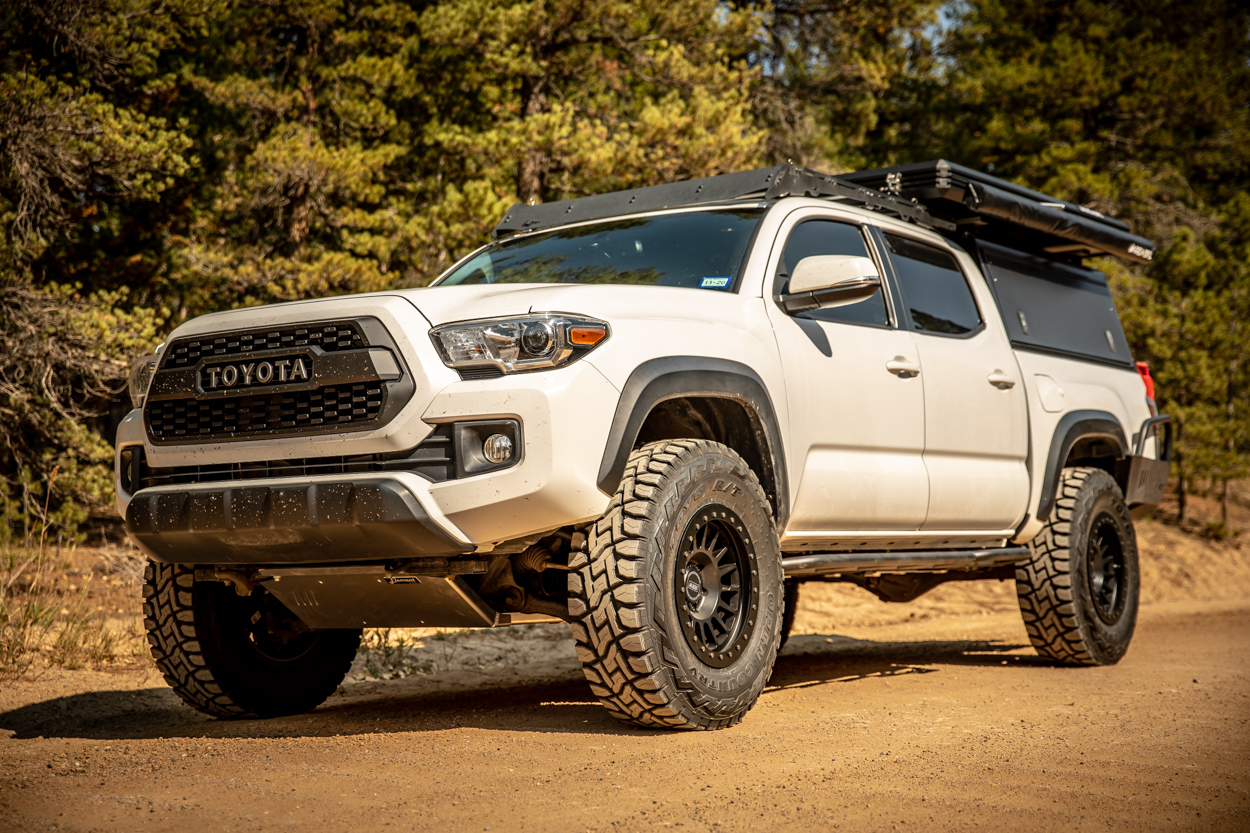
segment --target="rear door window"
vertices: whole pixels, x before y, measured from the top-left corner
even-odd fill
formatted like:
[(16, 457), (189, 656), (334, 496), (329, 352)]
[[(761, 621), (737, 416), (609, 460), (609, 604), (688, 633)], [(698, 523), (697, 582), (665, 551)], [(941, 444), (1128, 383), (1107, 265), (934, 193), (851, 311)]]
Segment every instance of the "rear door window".
[(951, 336), (962, 336), (978, 331), (982, 324), (981, 316), (965, 277), (953, 255), (939, 248), (900, 236), (884, 233), (891, 260), (914, 330), (921, 333)]
[[(810, 256), (847, 255), (871, 258), (862, 230), (857, 225), (829, 220), (809, 220), (801, 223), (792, 230), (787, 240), (779, 268), (777, 292), (785, 292), (789, 276), (802, 259)], [(889, 322), (884, 295), (884, 282), (881, 290), (873, 296), (857, 303), (840, 307), (813, 310), (799, 314), (797, 317), (841, 323), (888, 326)]]

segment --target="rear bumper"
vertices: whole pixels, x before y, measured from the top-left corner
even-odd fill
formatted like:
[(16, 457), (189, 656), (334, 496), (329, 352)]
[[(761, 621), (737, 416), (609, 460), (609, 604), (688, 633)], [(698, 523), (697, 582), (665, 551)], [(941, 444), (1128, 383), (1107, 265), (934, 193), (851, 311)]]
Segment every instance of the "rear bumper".
[[(1162, 501), (1170, 471), (1173, 446), (1173, 434), (1170, 416), (1165, 414), (1146, 419), (1134, 439), (1134, 454), (1119, 464), (1124, 468), (1120, 472), (1125, 501), (1137, 515), (1153, 510)], [(1152, 436), (1156, 439), (1155, 458), (1146, 457), (1144, 452), (1147, 442)]]
[(419, 556), (446, 556), (473, 552), (474, 545), (457, 541), (432, 520), (402, 476), (380, 476), (289, 481), (271, 480), (258, 484), (204, 484), (144, 489), (131, 500), (126, 510), (126, 527), (131, 539), (152, 558), (167, 563), (265, 564), (370, 561)]

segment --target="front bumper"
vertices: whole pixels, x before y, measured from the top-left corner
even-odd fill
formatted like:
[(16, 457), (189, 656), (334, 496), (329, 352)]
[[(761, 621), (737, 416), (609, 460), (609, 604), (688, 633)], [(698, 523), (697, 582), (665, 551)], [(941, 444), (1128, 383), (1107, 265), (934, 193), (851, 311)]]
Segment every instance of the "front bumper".
[(316, 479), (311, 482), (273, 481), (144, 489), (127, 505), (125, 525), (130, 536), (148, 556), (160, 562), (184, 564), (209, 563), (286, 563), (371, 561), (420, 556), (447, 556), (472, 552), (474, 546), (458, 541), (432, 521), (411, 490), (398, 478), (384, 476), (354, 479)]
[[(141, 445), (159, 467), (183, 450), (156, 449), (146, 444), (139, 411), (131, 413), (118, 429), (118, 506), (136, 543), (155, 559), (180, 563), (326, 563), (488, 551), (496, 544), (592, 519), (604, 512), (609, 499), (596, 485), (597, 471), (620, 392), (589, 362), (579, 362), (562, 369), (487, 380), (453, 382), (427, 398), (413, 424), (393, 429), (423, 441), (437, 424), (513, 418), (521, 425), (520, 462), (504, 469), (434, 482), (414, 472), (342, 474), (148, 486), (129, 493), (120, 462), (125, 449)], [(185, 461), (202, 466), (276, 459), (266, 455), (271, 441), (233, 443), (219, 455), (204, 448)], [(361, 439), (342, 437), (332, 450), (346, 459), (370, 446)], [(315, 453), (309, 442), (301, 452), (282, 454), (289, 459)], [(345, 498), (329, 497), (354, 489), (350, 512)], [(384, 520), (374, 507), (389, 507)]]

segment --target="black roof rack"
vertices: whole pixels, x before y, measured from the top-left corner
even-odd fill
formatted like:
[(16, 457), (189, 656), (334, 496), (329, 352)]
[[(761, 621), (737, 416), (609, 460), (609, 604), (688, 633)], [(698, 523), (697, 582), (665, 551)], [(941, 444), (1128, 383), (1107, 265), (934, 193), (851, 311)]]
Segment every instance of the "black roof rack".
[(1069, 259), (1107, 254), (1138, 263), (1151, 263), (1157, 246), (1149, 240), (1131, 233), (1127, 224), (1075, 203), (1064, 201), (946, 160), (937, 160), (839, 175), (844, 180), (914, 200), (926, 206), (933, 214), (954, 223), (977, 238), (1042, 255)]
[(569, 224), (678, 207), (731, 203), (752, 199), (770, 201), (792, 196), (813, 197), (865, 207), (954, 236), (961, 232), (1027, 252), (1068, 260), (1108, 253), (1134, 262), (1150, 263), (1156, 247), (1152, 241), (1133, 235), (1125, 224), (1094, 211), (943, 160), (830, 176), (791, 164), (536, 205), (515, 204), (491, 233), (494, 238)]
[(760, 169), (535, 205), (517, 204), (511, 207), (492, 233), (492, 237), (544, 229), (566, 224), (679, 207), (741, 201), (752, 198), (769, 201), (791, 196), (808, 196), (848, 202), (878, 210), (929, 228), (952, 231), (956, 228), (954, 224), (932, 216), (926, 208), (915, 201), (884, 193), (791, 164)]

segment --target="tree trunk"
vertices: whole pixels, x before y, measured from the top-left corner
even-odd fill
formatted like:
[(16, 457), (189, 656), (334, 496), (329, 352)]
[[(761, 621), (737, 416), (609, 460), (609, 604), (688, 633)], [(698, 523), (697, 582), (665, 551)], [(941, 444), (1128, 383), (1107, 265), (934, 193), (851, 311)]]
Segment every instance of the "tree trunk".
[[(1227, 465), (1231, 467), (1236, 465), (1235, 420), (1235, 411), (1236, 377), (1238, 366), (1236, 359), (1229, 361), (1227, 369), (1226, 408), (1226, 439)], [(1221, 500), (1221, 522), (1227, 531), (1228, 525), (1229, 477), (1226, 469), (1223, 478)], [(1234, 328), (1233, 336), (1236, 337)]]
[[(541, 202), (545, 189), (549, 160), (545, 152), (537, 148), (529, 147), (522, 150), (523, 155), (518, 168), (517, 183), (517, 193), (520, 201), (529, 204)], [(521, 101), (522, 115), (527, 119), (545, 112), (547, 103), (547, 79), (543, 77), (527, 77), (522, 79), (521, 92)]]
[(1177, 419), (1176, 424), (1175, 450), (1173, 457), (1176, 464), (1178, 481), (1177, 486), (1178, 512), (1178, 522), (1184, 522), (1186, 514), (1187, 497), (1184, 466), (1184, 454), (1180, 447), (1180, 442), (1183, 431), (1183, 423)]
[(308, 188), (302, 182), (292, 197), (290, 206), (289, 247), (292, 254), (304, 241), (308, 234), (310, 210)]

